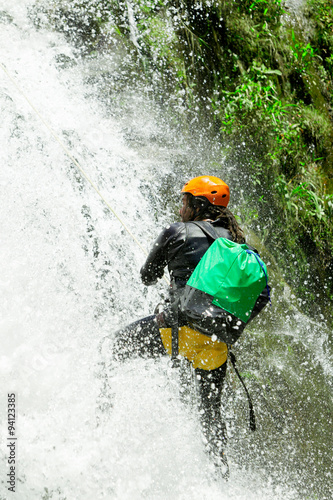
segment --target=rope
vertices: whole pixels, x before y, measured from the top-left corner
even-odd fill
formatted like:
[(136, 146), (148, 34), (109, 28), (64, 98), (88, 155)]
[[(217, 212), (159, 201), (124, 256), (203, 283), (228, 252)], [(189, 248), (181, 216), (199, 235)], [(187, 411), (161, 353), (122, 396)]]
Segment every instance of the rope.
[(235, 356), (231, 351), (229, 348), (228, 351), (229, 358), (238, 377), (244, 389), (248, 399), (249, 409), (249, 423), (251, 431), (255, 431), (256, 429), (256, 423), (254, 410), (252, 401), (250, 395), (242, 378), (237, 368), (236, 367), (236, 360)]
[[(117, 218), (127, 232), (147, 257), (148, 253), (135, 236), (130, 230), (125, 223), (115, 211), (100, 191), (94, 182), (90, 178), (81, 166), (77, 160), (73, 157), (71, 153), (59, 137), (44, 119), (40, 113), (30, 100), (21, 89), (14, 79), (7, 70), (4, 65), (0, 61), (0, 66), (1, 68), (30, 106), (41, 121), (68, 156), (71, 160), (76, 166), (83, 176), (88, 182), (104, 202), (113, 215)], [(168, 283), (169, 284), (168, 280), (164, 277)]]

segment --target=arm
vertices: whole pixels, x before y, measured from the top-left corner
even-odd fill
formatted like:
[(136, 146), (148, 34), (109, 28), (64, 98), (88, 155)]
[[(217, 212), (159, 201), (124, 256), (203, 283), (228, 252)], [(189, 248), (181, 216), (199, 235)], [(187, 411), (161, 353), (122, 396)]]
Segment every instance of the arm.
[(142, 281), (146, 285), (151, 285), (156, 283), (157, 279), (161, 279), (164, 274), (164, 269), (167, 265), (169, 260), (169, 255), (168, 250), (170, 246), (175, 240), (182, 229), (182, 224), (177, 223), (169, 226), (162, 231), (154, 243), (152, 248), (143, 266), (140, 271)]

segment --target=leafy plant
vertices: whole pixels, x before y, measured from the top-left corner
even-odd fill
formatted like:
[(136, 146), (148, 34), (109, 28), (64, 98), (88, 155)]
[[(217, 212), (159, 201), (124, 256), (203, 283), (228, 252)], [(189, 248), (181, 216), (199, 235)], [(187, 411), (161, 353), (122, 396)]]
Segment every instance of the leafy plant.
[(296, 39), (295, 34), (293, 29), (292, 31), (292, 44), (291, 48), (295, 62), (296, 62), (296, 68), (300, 73), (305, 72), (312, 63), (317, 51), (317, 50), (312, 47), (309, 42), (306, 46), (300, 41)]
[(267, 22), (280, 24), (280, 16), (286, 13), (282, 0), (246, 0), (244, 1), (238, 1), (238, 10), (248, 13), (256, 18), (264, 19)]

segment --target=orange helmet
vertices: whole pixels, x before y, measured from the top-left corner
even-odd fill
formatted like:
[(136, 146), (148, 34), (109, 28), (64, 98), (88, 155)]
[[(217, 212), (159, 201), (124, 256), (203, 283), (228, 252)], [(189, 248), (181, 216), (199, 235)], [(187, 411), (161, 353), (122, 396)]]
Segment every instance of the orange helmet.
[(206, 198), (211, 204), (218, 206), (222, 206), (227, 207), (230, 197), (229, 189), (228, 185), (218, 178), (213, 176), (200, 176), (192, 179), (185, 184), (182, 190), (183, 193), (189, 193), (195, 196), (202, 196)]

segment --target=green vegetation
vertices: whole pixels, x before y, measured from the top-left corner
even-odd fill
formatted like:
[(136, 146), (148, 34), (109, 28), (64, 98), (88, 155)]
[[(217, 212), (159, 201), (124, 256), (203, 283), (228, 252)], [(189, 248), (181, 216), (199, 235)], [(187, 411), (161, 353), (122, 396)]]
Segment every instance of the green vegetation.
[[(86, 53), (93, 54), (95, 50), (106, 50), (115, 42), (120, 43), (141, 68), (141, 74), (153, 88), (174, 97), (167, 102), (181, 102), (188, 112), (182, 113), (181, 120), (190, 122), (194, 113), (201, 116), (202, 123), (214, 123), (229, 161), (236, 165), (241, 179), (246, 176), (244, 218), (249, 222), (249, 204), (252, 212), (253, 229), (258, 232), (285, 271), (288, 280), (301, 296), (314, 306), (313, 298), (319, 299), (328, 314), (332, 313), (331, 301), (333, 293), (333, 140), (333, 10), (331, 0), (306, 0), (303, 21), (310, 23), (305, 27), (294, 22), (282, 0), (141, 0), (134, 2), (119, 0), (77, 0), (70, 2), (55, 0), (47, 4), (47, 13), (54, 25), (83, 45)], [(312, 280), (308, 278), (311, 266)]]

